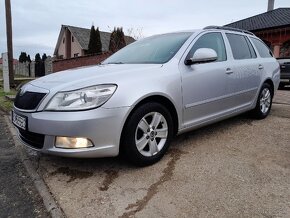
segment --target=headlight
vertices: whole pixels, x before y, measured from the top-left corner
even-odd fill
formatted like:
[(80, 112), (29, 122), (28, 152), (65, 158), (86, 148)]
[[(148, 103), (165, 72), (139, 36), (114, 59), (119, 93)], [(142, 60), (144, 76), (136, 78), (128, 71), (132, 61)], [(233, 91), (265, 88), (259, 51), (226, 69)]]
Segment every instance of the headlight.
[(47, 106), (45, 110), (67, 111), (76, 110), (85, 110), (95, 108), (100, 106), (106, 102), (112, 96), (115, 91), (117, 87), (116, 85), (110, 85), (112, 84), (108, 85), (99, 85), (85, 88), (77, 90), (65, 92), (60, 92), (55, 95), (50, 101)]

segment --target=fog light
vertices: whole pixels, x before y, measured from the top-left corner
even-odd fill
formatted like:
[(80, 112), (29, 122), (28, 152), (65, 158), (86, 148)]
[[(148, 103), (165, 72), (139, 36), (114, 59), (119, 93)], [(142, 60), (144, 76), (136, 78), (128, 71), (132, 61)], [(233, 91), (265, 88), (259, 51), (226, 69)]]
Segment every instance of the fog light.
[(88, 139), (84, 138), (80, 138), (62, 137), (56, 137), (55, 146), (55, 147), (60, 148), (67, 148), (71, 149), (80, 148), (86, 148), (93, 147), (93, 143)]

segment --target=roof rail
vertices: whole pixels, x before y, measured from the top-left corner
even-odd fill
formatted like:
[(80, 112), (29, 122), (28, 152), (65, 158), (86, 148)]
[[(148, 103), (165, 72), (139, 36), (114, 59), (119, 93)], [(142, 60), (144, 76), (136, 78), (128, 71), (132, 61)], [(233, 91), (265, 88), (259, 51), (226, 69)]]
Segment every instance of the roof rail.
[(255, 34), (251, 32), (246, 30), (235, 28), (230, 27), (218, 26), (208, 26), (202, 29), (205, 29), (203, 30), (210, 29), (217, 29), (226, 30), (240, 32), (252, 35), (253, 35)]

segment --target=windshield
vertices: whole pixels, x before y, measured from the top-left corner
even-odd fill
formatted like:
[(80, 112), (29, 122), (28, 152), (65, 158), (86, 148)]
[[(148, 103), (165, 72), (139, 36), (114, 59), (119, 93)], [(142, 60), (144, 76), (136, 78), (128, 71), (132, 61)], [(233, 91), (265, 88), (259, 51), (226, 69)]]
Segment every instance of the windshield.
[(184, 43), (189, 37), (193, 33), (187, 32), (181, 33), (173, 33), (149, 37), (131, 44), (120, 50), (104, 61), (102, 64), (140, 64), (144, 63), (155, 64), (161, 64), (166, 62), (170, 60), (177, 52)]

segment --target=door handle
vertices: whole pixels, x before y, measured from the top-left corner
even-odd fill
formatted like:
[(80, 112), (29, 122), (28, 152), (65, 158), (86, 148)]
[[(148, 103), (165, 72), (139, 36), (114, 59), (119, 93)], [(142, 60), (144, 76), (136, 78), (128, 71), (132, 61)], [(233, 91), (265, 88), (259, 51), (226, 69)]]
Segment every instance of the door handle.
[(226, 74), (229, 75), (233, 73), (233, 70), (231, 68), (227, 68), (226, 70)]
[(260, 64), (258, 68), (258, 69), (262, 70), (260, 69), (263, 69), (263, 66)]

